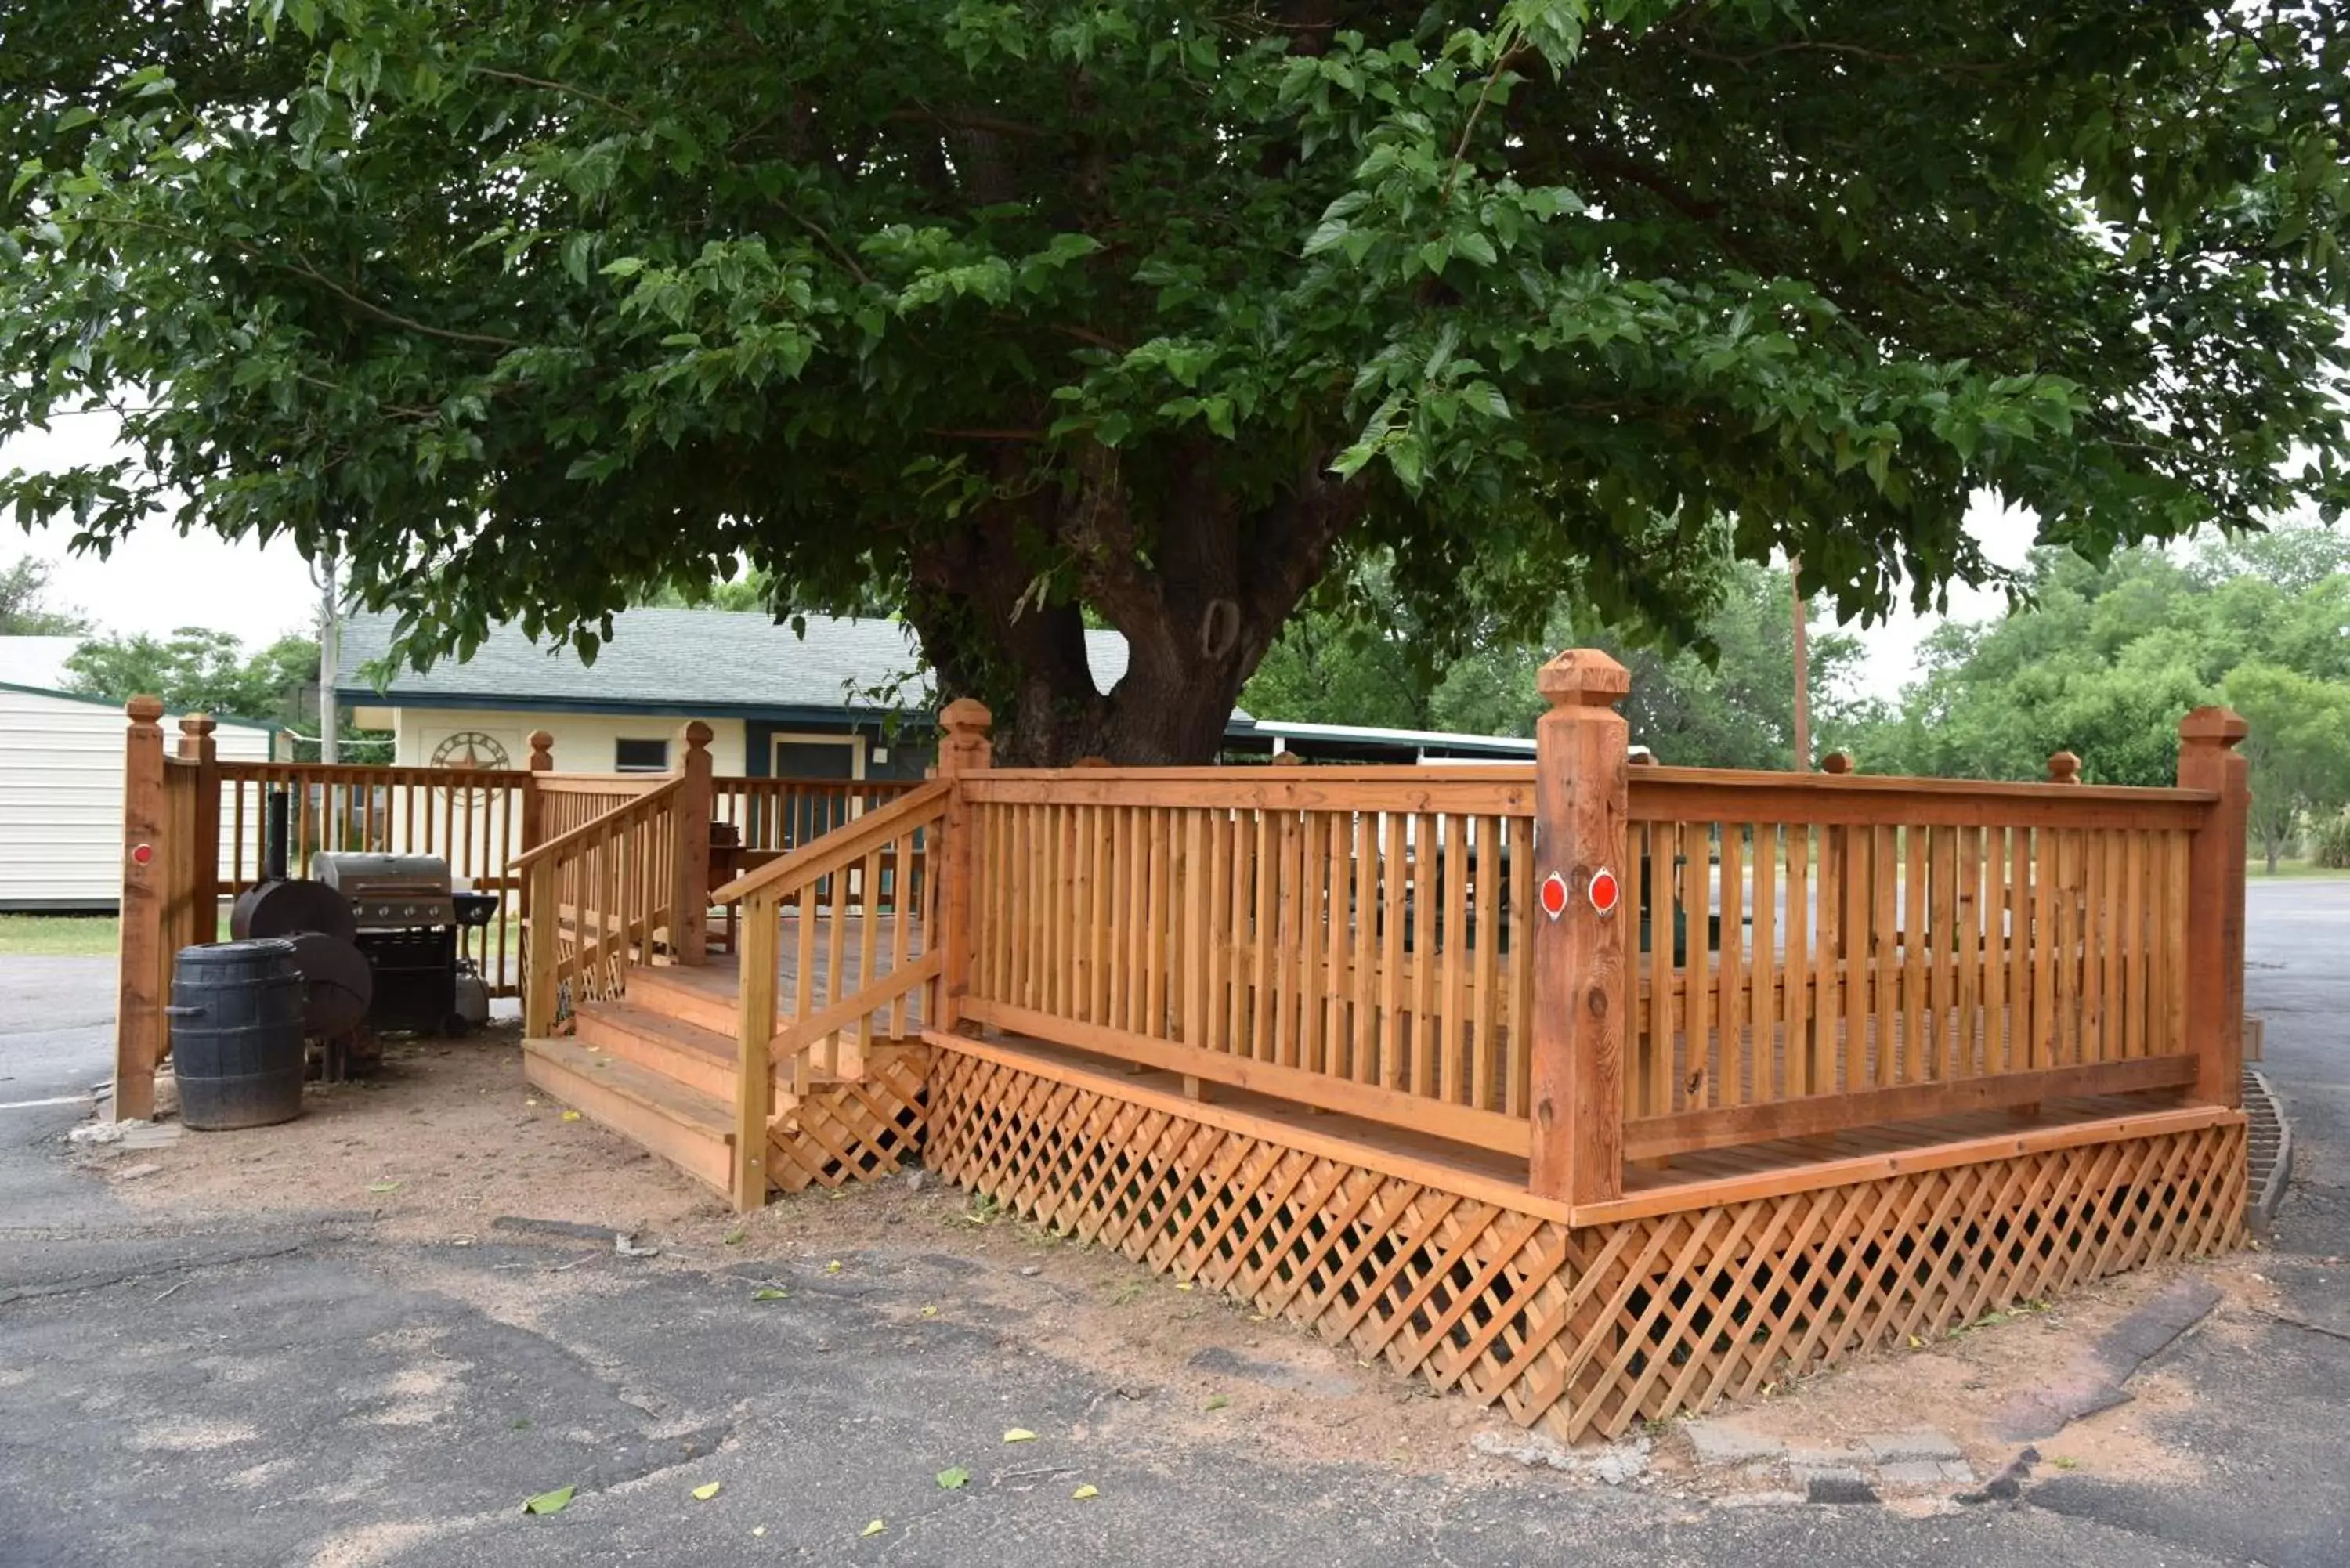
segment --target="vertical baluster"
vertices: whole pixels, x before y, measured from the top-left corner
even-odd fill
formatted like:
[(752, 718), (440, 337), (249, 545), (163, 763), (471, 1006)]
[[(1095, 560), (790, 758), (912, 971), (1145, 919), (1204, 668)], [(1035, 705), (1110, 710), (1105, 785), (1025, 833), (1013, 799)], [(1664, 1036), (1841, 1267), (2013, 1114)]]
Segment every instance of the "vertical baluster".
[(1716, 1075), (1719, 1103), (1728, 1106), (1742, 1104), (1746, 1096), (1747, 1067), (1742, 1006), (1744, 996), (1743, 943), (1744, 909), (1744, 858), (1742, 825), (1725, 820), (1720, 826), (1718, 977), (1718, 998), (1714, 1012), (1718, 1042)]
[(1470, 929), (1474, 961), (1471, 1018), (1469, 1085), (1471, 1104), (1482, 1109), (1494, 1108), (1504, 1098), (1496, 1072), (1494, 1051), (1500, 976), (1501, 885), (1503, 877), (1501, 818), (1486, 815), (1471, 820), (1475, 855), (1473, 880), (1474, 918)]
[(1753, 1098), (1762, 1101), (1786, 1097), (1789, 1065), (1778, 1040), (1782, 1005), (1779, 987), (1793, 981), (1782, 969), (1778, 942), (1778, 864), (1782, 848), (1776, 823), (1762, 822), (1750, 825), (1752, 922), (1747, 956), (1750, 987), (1746, 1014), (1750, 1033)]

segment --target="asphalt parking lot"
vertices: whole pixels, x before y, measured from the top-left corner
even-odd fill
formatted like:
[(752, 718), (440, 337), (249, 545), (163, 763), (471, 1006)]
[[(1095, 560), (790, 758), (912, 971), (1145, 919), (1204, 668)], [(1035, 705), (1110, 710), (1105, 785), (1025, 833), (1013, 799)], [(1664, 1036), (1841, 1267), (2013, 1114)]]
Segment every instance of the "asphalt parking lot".
[[(2162, 1418), (2197, 1473), (2157, 1484), (2041, 1470), (2018, 1499), (1917, 1517), (1882, 1507), (1724, 1508), (1661, 1489), (1608, 1488), (1457, 1455), (1333, 1461), (1314, 1445), (1192, 1420), (1023, 1332), (1032, 1319), (944, 1235), (785, 1272), (782, 1297), (755, 1301), (745, 1269), (622, 1269), (597, 1244), (550, 1234), (452, 1243), (394, 1234), (348, 1210), (158, 1218), (67, 1163), (64, 1138), (108, 1063), (109, 961), (0, 959), (0, 1564), (148, 1565), (898, 1563), (1429, 1564), (2072, 1564), (2241, 1563), (2329, 1568), (2350, 1563), (2350, 1300), (2339, 1259), (2350, 1252), (2350, 880), (2256, 883), (2251, 896), (2249, 1001), (2268, 1020), (2267, 1063), (2297, 1126), (2298, 1173), (2265, 1265), (2277, 1305), (2244, 1334), (2188, 1335), (2160, 1363), (2193, 1397)], [(560, 1514), (525, 1517), (521, 1499), (567, 1482), (578, 1490)], [(960, 1489), (935, 1479), (951, 1465), (971, 1472)]]

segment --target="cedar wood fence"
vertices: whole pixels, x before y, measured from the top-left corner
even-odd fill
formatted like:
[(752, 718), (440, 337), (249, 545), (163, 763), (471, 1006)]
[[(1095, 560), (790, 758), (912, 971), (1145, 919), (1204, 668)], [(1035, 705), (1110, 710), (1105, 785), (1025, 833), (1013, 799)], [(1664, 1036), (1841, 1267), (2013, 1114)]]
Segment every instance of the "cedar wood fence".
[[(1003, 1032), (1183, 1076), (1190, 1093), (1225, 1085), (1524, 1159), (1533, 1192), (1575, 1204), (1618, 1197), (1626, 1162), (2065, 1098), (2173, 1090), (2193, 1104), (2233, 1105), (2241, 1054), (2245, 777), (2240, 718), (2209, 708), (2185, 718), (2177, 788), (2084, 786), (2068, 753), (2034, 784), (1630, 766), (1619, 665), (1578, 650), (1545, 666), (1536, 763), (1529, 767), (992, 768), (983, 708), (950, 705), (937, 781), (713, 892), (741, 916), (737, 1201), (758, 1202), (771, 1082), (843, 1073), (862, 1042), (907, 1038), (921, 1027)], [(1591, 896), (1602, 868), (1622, 890), (1611, 912)], [(1555, 874), (1565, 894), (1554, 919), (1539, 890)], [(910, 874), (939, 854), (936, 882)]]
[[(709, 809), (696, 821), (726, 825), (735, 843), (713, 850), (705, 826), (680, 854), (675, 840), (660, 847), (665, 865), (757, 867), (917, 786), (920, 781), (712, 777), (706, 725), (689, 725), (676, 774), (599, 774), (556, 772), (551, 734), (536, 732), (524, 769), (320, 764), (218, 759), (209, 716), (182, 718), (176, 744), (167, 748), (160, 702), (141, 696), (128, 704), (118, 1082), (123, 1116), (149, 1114), (153, 1068), (168, 1053), (168, 997), (173, 958), (182, 947), (214, 939), (222, 907), (262, 877), (267, 798), (284, 790), (289, 802), (289, 875), (306, 876), (315, 855), (327, 852), (410, 853), (446, 858), (452, 877), (502, 898), (500, 916), (487, 926), (460, 930), (461, 953), (476, 966), (494, 997), (517, 997), (523, 992), (529, 852), (604, 820), (694, 775)], [(591, 845), (642, 845), (641, 820), (577, 836)], [(619, 857), (590, 853), (580, 877), (618, 878), (624, 870)], [(610, 965), (616, 948), (590, 943), (578, 961)], [(640, 888), (649, 864), (629, 861), (629, 888)], [(681, 818), (661, 816), (665, 831), (682, 832)], [(576, 888), (566, 912), (582, 907)]]
[[(632, 964), (705, 961), (709, 908), (738, 926), (737, 1201), (764, 1201), (762, 1159), (775, 1082), (854, 1075), (862, 1045), (935, 1029), (998, 1030), (1180, 1075), (1202, 1096), (1224, 1085), (1524, 1159), (1531, 1191), (1574, 1204), (1618, 1197), (1627, 1161), (2102, 1094), (2171, 1091), (2191, 1104), (2234, 1105), (2241, 1054), (2246, 788), (2242, 720), (2216, 708), (2186, 716), (2175, 789), (2085, 786), (2067, 755), (2043, 784), (1630, 766), (1620, 666), (1581, 649), (1546, 664), (1534, 766), (993, 769), (983, 707), (949, 705), (936, 780), (921, 785), (712, 779), (703, 729), (674, 776), (558, 775), (541, 745), (520, 773), (216, 763), (194, 719), (175, 758), (134, 702), (126, 844), (206, 839), (196, 812), (224, 809), (238, 848), (216, 889), (243, 887), (260, 789), (285, 780), (313, 807), (299, 842), (443, 853), (480, 887), (520, 897), (533, 933), (525, 987), (528, 1027), (552, 1033), (567, 1001), (621, 993)], [(205, 868), (136, 862), (125, 877), (124, 1019), (161, 994)], [(707, 823), (734, 821), (751, 851), (713, 872)], [(133, 953), (134, 884), (178, 888), (151, 895), (152, 956)], [(1592, 894), (1603, 868), (1622, 890), (1611, 910)], [(1555, 875), (1565, 894), (1553, 918), (1541, 890)]]

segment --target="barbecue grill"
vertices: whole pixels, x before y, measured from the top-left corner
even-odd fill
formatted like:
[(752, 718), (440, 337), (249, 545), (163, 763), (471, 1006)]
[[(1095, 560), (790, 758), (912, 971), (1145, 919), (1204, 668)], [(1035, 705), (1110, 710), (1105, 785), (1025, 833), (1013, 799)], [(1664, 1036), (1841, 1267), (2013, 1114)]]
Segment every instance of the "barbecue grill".
[(367, 1020), (379, 1030), (461, 1033), (467, 1024), (457, 1005), (459, 928), (488, 925), (499, 904), (494, 896), (455, 891), (446, 859), (431, 856), (377, 854), (323, 854), (313, 857), (312, 877), (347, 902), (358, 928), (354, 941), (368, 961), (375, 983)]

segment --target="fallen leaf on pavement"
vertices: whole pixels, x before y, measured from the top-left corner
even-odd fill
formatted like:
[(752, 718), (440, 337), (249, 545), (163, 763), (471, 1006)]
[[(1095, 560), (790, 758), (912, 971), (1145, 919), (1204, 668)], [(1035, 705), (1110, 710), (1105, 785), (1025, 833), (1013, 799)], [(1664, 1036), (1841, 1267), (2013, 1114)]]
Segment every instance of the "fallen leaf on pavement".
[(1006, 1443), (1030, 1442), (1037, 1440), (1037, 1434), (1031, 1430), (1020, 1428), (1006, 1429), (1003, 1441)]
[(886, 1530), (886, 1522), (880, 1519), (875, 1519), (868, 1523), (860, 1533), (863, 1537), (868, 1537), (881, 1533)]
[(536, 1495), (527, 1500), (523, 1506), (523, 1512), (533, 1515), (549, 1515), (562, 1511), (574, 1498), (577, 1485), (567, 1485), (561, 1488)]
[(1203, 1407), (1210, 1412), (1228, 1407), (1231, 1402), (1227, 1396), (1221, 1394), (1210, 1396)]
[(965, 1467), (954, 1466), (938, 1472), (935, 1479), (938, 1486), (943, 1490), (962, 1490), (967, 1486), (971, 1478), (969, 1470)]
[(718, 1495), (722, 1488), (723, 1482), (713, 1481), (692, 1489), (691, 1495), (696, 1501), (707, 1501)]
[(402, 1184), (397, 1180), (380, 1179), (369, 1184), (367, 1190), (371, 1193), (383, 1194), (397, 1190)]
[(1097, 1498), (1099, 1494), (1097, 1487), (1091, 1484), (1085, 1484), (1077, 1487), (1072, 1493), (1073, 1500), (1083, 1501)]
[(760, 1302), (787, 1299), (788, 1293), (785, 1289), (767, 1285), (754, 1292), (752, 1298), (755, 1302)]
[(575, 1109), (567, 1109), (561, 1115), (560, 1119), (565, 1122), (576, 1122), (582, 1119), (580, 1112)]

